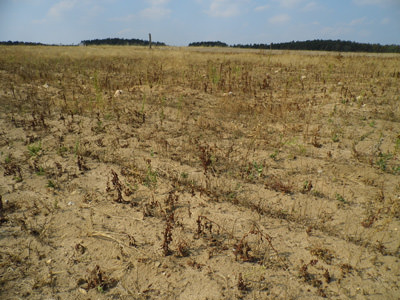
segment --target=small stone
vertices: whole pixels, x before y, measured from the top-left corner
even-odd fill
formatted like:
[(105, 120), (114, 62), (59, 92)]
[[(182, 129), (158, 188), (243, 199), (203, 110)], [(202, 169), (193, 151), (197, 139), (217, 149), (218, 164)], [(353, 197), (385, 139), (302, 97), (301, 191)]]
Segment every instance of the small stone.
[(123, 92), (122, 90), (116, 90), (114, 94), (114, 97), (116, 97), (120, 96)]
[(87, 290), (83, 289), (84, 288), (79, 288), (78, 290), (81, 294), (86, 295), (87, 294)]

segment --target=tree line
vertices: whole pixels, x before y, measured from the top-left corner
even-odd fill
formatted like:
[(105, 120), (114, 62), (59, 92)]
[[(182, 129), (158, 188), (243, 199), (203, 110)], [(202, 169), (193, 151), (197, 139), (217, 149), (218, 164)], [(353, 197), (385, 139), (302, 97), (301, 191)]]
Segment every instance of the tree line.
[(311, 50), (326, 51), (349, 52), (363, 52), (386, 53), (400, 53), (400, 45), (386, 45), (363, 43), (349, 41), (335, 40), (308, 40), (306, 41), (294, 41), (282, 43), (260, 44), (237, 44), (229, 46), (228, 44), (218, 41), (197, 42), (191, 43), (187, 46), (222, 47), (245, 48), (256, 49), (263, 49), (286, 50)]
[(190, 47), (224, 47), (228, 47), (229, 45), (223, 42), (217, 41), (204, 41), (202, 42), (193, 42), (188, 45)]
[[(81, 44), (86, 46), (93, 45), (126, 45), (145, 46), (149, 46), (149, 41), (138, 39), (133, 39), (113, 38), (108, 38), (104, 39), (100, 39), (86, 40), (81, 41)], [(166, 46), (166, 44), (162, 42), (153, 42), (152, 40), (152, 45), (159, 46)]]
[[(149, 41), (137, 39), (133, 39), (111, 38), (105, 38), (107, 39), (102, 39), (84, 40), (80, 42), (80, 45), (86, 45), (84, 46), (95, 45), (128, 45), (145, 46), (149, 46)], [(47, 44), (35, 42), (12, 41), (0, 41), (0, 45), (10, 45), (8, 46), (16, 45), (39, 46), (50, 46), (50, 44)], [(159, 46), (165, 46), (166, 44), (162, 42), (153, 42), (152, 40), (152, 45)], [(55, 44), (51, 44), (51, 46), (58, 46)]]
[(43, 46), (46, 45), (42, 43), (30, 42), (14, 41), (13, 41), (0, 41), (0, 45), (21, 45), (38, 46)]
[[(335, 40), (318, 40), (297, 41), (285, 42), (286, 43), (256, 44), (241, 44), (229, 45), (226, 43), (219, 41), (211, 41), (193, 42), (188, 44), (189, 47), (227, 47), (238, 48), (261, 49), (288, 50), (311, 50), (326, 51), (349, 52), (362, 52), (385, 53), (400, 53), (400, 45), (387, 45), (363, 43), (349, 41)], [(80, 44), (85, 46), (94, 45), (124, 45), (149, 46), (149, 41), (138, 39), (108, 38), (104, 39), (83, 40)], [(33, 42), (11, 41), (0, 41), (0, 45), (19, 45), (40, 46), (49, 45), (47, 44)], [(158, 46), (166, 46), (166, 44), (162, 42), (152, 42), (153, 45)]]

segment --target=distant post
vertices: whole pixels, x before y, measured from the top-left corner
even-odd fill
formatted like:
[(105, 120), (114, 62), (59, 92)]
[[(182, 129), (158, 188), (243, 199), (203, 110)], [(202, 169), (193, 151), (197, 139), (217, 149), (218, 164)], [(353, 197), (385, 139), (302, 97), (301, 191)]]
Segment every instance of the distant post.
[(149, 49), (153, 48), (152, 47), (151, 33), (149, 33)]

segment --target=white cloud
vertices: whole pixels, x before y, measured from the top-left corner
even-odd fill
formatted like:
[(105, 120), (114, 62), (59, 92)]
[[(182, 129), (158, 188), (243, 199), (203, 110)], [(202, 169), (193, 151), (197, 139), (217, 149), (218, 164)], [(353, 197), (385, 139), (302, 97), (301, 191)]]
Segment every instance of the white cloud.
[(399, 0), (353, 0), (353, 4), (354, 3), (357, 5), (363, 6), (364, 5), (372, 5), (387, 6), (391, 5), (399, 7)]
[(151, 6), (158, 6), (167, 4), (170, 1), (168, 0), (147, 0), (148, 4), (149, 2)]
[(279, 2), (281, 6), (288, 8), (293, 8), (297, 6), (299, 4), (305, 0), (275, 0), (275, 1)]
[(302, 10), (304, 11), (308, 11), (306, 12), (316, 10), (318, 8), (318, 4), (315, 2), (310, 2), (306, 4)]
[(62, 0), (52, 6), (49, 10), (47, 14), (50, 17), (55, 17), (55, 18), (59, 17), (64, 13), (73, 9), (78, 2), (77, 0)]
[(273, 24), (276, 24), (288, 22), (290, 20), (290, 16), (286, 14), (281, 14), (270, 18), (268, 21)]
[(125, 16), (120, 17), (110, 18), (109, 21), (126, 22), (130, 22), (137, 18), (138, 17), (134, 14), (130, 14)]
[(263, 11), (264, 11), (270, 8), (270, 5), (262, 5), (264, 6), (259, 6), (254, 9), (254, 10), (258, 12)]
[(61, 20), (67, 13), (71, 14), (73, 13), (79, 20), (84, 22), (88, 22), (92, 20), (105, 11), (104, 4), (112, 4), (117, 0), (60, 0), (50, 7), (45, 18), (32, 21), (36, 24), (44, 23), (48, 21)]
[(145, 9), (140, 12), (140, 15), (143, 17), (153, 19), (160, 19), (166, 16), (168, 16), (171, 12), (171, 10), (163, 7), (157, 6), (152, 6), (150, 7)]
[(385, 19), (384, 17), (381, 21), (381, 24), (385, 25), (390, 23), (391, 22), (390, 18), (385, 17)]
[(168, 4), (169, 0), (147, 0), (147, 2), (151, 5), (140, 12), (140, 16), (151, 19), (160, 19), (167, 16), (171, 13), (171, 10), (165, 7), (166, 4)]
[(212, 0), (208, 10), (207, 14), (213, 17), (225, 17), (225, 18), (239, 15), (241, 11), (241, 4), (244, 2), (248, 2), (244, 0)]
[(366, 17), (362, 17), (364, 18), (360, 18), (352, 20), (349, 24), (349, 26), (353, 26), (360, 25), (364, 23), (366, 19)]

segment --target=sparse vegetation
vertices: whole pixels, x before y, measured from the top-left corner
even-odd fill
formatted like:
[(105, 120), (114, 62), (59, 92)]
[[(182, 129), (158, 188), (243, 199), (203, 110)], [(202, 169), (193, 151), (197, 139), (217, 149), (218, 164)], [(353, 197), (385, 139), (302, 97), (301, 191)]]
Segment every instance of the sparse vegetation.
[(400, 57), (393, 54), (360, 54), (250, 50), (223, 48), (154, 48), (150, 51), (142, 47), (60, 47), (0, 46), (0, 169), (0, 224), (4, 237), (0, 241), (0, 282), (2, 299), (16, 298), (183, 299), (262, 299), (375, 298), (397, 298), (399, 294), (398, 275), (394, 267), (399, 260), (400, 196), (400, 109), (398, 105)]
[(33, 144), (28, 146), (28, 150), (30, 155), (33, 156), (35, 156), (39, 154), (39, 153), (42, 149), (41, 143), (40, 142), (37, 144)]

